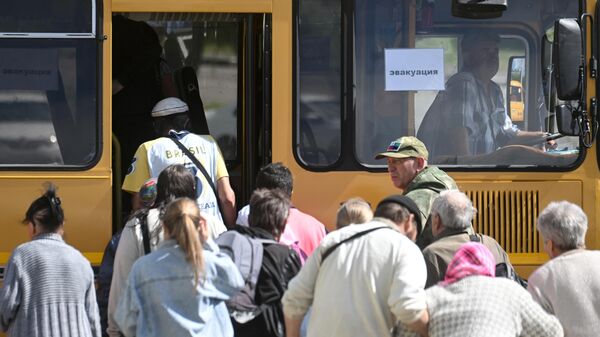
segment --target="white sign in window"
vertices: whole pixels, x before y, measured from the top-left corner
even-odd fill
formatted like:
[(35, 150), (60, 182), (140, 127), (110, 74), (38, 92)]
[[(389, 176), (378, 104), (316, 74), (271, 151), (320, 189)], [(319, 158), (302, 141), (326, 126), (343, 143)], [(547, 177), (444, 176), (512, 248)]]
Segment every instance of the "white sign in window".
[(57, 90), (58, 86), (58, 51), (55, 49), (18, 49), (6, 48), (1, 50), (0, 59), (0, 89), (17, 90)]
[(385, 91), (430, 90), (444, 90), (444, 58), (443, 49), (385, 49)]

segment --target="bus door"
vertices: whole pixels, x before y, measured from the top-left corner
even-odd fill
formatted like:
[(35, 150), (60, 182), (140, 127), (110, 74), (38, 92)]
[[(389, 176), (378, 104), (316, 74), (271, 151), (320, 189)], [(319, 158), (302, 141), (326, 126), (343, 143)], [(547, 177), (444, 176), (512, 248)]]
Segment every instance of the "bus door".
[[(193, 131), (198, 134), (210, 134), (217, 142), (226, 161), (231, 183), (235, 191), (238, 205), (245, 204), (254, 184), (254, 178), (258, 168), (270, 160), (270, 51), (270, 14), (210, 13), (186, 12), (176, 13), (154, 12), (123, 12), (113, 13), (113, 130), (120, 156), (114, 158), (115, 171), (120, 172), (120, 182), (115, 185), (115, 195), (121, 194), (120, 187), (127, 168), (137, 148), (141, 143), (156, 138), (152, 124), (150, 113), (154, 104), (165, 97), (176, 96), (187, 102), (191, 112)], [(129, 205), (128, 195), (124, 194), (122, 203), (121, 222), (127, 216)]]

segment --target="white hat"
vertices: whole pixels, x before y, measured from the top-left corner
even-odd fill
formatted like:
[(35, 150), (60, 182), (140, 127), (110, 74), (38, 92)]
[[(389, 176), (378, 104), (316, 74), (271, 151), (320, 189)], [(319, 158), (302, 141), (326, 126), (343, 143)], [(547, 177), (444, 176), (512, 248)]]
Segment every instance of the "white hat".
[(151, 113), (152, 117), (162, 117), (174, 114), (187, 112), (189, 109), (187, 104), (180, 99), (175, 97), (169, 97), (158, 102), (153, 108)]

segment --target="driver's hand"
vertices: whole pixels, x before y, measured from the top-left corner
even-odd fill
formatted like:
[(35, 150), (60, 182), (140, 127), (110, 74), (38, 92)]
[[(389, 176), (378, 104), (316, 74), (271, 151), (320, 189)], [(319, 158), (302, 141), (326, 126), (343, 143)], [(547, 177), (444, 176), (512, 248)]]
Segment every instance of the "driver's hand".
[(553, 150), (557, 149), (558, 145), (556, 141), (554, 140), (549, 140), (545, 142), (544, 147), (544, 148), (546, 151)]

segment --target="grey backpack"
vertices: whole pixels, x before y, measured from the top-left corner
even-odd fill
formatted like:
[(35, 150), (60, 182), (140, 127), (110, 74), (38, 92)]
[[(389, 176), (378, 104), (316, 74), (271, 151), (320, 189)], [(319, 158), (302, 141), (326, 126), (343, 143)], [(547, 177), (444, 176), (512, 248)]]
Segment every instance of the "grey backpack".
[(261, 307), (255, 303), (255, 295), (258, 277), (261, 269), (263, 257), (263, 243), (277, 243), (276, 241), (249, 237), (234, 230), (230, 230), (221, 234), (216, 240), (221, 251), (231, 257), (231, 258), (238, 268), (245, 282), (244, 288), (230, 299), (226, 303), (231, 316), (236, 321), (243, 324), (253, 319), (261, 313)]

